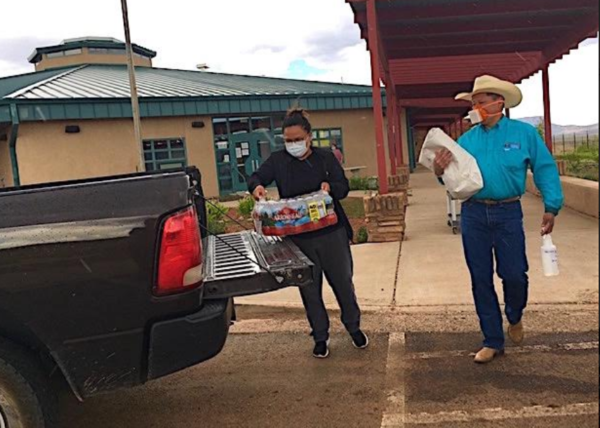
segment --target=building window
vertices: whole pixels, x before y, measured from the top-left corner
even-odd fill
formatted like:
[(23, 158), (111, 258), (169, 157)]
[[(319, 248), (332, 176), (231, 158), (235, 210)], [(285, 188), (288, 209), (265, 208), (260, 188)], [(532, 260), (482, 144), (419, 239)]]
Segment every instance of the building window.
[(104, 48), (89, 48), (88, 50), (90, 54), (106, 54), (108, 53), (108, 49)]
[(51, 59), (63, 57), (64, 55), (64, 51), (59, 51), (61, 52), (53, 52), (46, 54), (47, 58), (47, 59)]
[(113, 55), (122, 55), (126, 53), (125, 49), (102, 48), (89, 48), (89, 53), (92, 54)]
[(183, 138), (176, 138), (172, 139), (144, 140), (143, 145), (145, 164), (146, 171), (155, 171), (184, 168), (187, 167), (187, 156), (185, 142)]
[(70, 56), (82, 54), (83, 50), (79, 48), (77, 49), (73, 49), (62, 51), (57, 52), (53, 52), (46, 54), (47, 59), (61, 58), (62, 57), (66, 56)]
[(73, 49), (64, 51), (64, 55), (66, 56), (70, 56), (82, 54), (82, 49), (78, 48), (79, 49)]
[(327, 129), (313, 129), (313, 145), (317, 147), (326, 148), (331, 148), (332, 143), (336, 143), (336, 145), (340, 150), (340, 151), (344, 152), (343, 146), (342, 129), (340, 128), (331, 128)]

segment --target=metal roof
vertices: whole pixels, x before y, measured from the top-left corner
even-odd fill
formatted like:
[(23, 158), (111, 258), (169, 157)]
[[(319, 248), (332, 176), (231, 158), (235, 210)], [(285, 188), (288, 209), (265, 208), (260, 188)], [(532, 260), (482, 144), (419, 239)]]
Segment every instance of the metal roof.
[[(138, 67), (135, 72), (141, 104), (140, 108), (142, 116), (171, 116), (182, 115), (254, 113), (283, 111), (298, 102), (310, 110), (328, 110), (370, 108), (372, 104), (372, 87), (366, 86), (224, 74), (205, 72)], [(0, 79), (0, 121), (6, 121), (6, 108), (1, 105), (18, 104), (21, 120), (49, 120), (85, 118), (131, 117), (129, 85), (127, 67), (123, 65), (86, 65), (21, 76)]]
[[(387, 75), (400, 101), (405, 106), (419, 107), (412, 116), (417, 120), (419, 116), (439, 124), (450, 123), (469, 109), (452, 100), (456, 93), (470, 90), (474, 78), (483, 74), (490, 74), (517, 83), (533, 75), (545, 66), (559, 59), (584, 40), (597, 34), (599, 4), (598, 0), (373, 0), (376, 5), (378, 42), (382, 56), (383, 75)], [(369, 40), (366, 0), (346, 0), (351, 6), (363, 37), (369, 46), (375, 41)]]
[(62, 73), (65, 69), (53, 69), (40, 72), (36, 72), (2, 78), (0, 78), (0, 101), (5, 97), (18, 90), (42, 81)]
[[(161, 69), (145, 67), (139, 67), (135, 69), (139, 96), (146, 98), (163, 98), (229, 96), (295, 95), (318, 94), (371, 94), (371, 86), (362, 86), (245, 76), (222, 74), (207, 72)], [(46, 80), (40, 81), (9, 94), (4, 98), (26, 100), (112, 98), (130, 98), (128, 74), (126, 66), (114, 65), (90, 65), (69, 69)]]
[[(87, 38), (69, 39), (63, 41), (57, 45), (36, 48), (28, 58), (29, 63), (35, 63), (41, 61), (43, 54), (53, 53), (82, 48), (92, 48), (113, 49), (126, 50), (126, 46), (124, 42), (112, 38), (88, 37)], [(148, 58), (154, 58), (157, 54), (156, 52), (136, 44), (132, 44), (133, 51), (138, 54)]]

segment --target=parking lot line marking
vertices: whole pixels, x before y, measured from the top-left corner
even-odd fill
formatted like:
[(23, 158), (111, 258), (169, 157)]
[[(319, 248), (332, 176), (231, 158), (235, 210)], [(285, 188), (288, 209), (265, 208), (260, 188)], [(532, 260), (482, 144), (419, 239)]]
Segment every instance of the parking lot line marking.
[[(540, 352), (573, 351), (595, 350), (599, 348), (599, 342), (595, 341), (590, 342), (585, 342), (571, 343), (552, 345), (537, 345), (518, 347), (511, 347), (506, 349), (506, 354), (522, 354)], [(456, 357), (467, 357), (475, 354), (471, 351), (461, 350), (457, 350), (453, 351), (422, 352), (416, 353), (407, 353), (406, 358), (408, 360), (430, 359)]]
[(386, 367), (386, 409), (383, 414), (381, 428), (405, 428), (405, 381), (404, 366), (405, 346), (406, 340), (405, 333), (389, 333), (388, 352)]
[(593, 403), (577, 403), (558, 407), (538, 406), (534, 406), (511, 410), (499, 408), (484, 409), (469, 411), (458, 411), (433, 413), (427, 413), (409, 414), (405, 416), (406, 423), (423, 425), (434, 424), (466, 422), (481, 421), (495, 421), (513, 419), (525, 419), (551, 417), (559, 417), (582, 416), (598, 414), (599, 410), (599, 405), (597, 401)]

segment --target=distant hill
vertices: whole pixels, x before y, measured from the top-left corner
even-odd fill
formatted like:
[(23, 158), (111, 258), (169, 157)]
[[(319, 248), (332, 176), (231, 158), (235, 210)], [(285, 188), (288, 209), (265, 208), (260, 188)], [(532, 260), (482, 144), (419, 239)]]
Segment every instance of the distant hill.
[[(599, 125), (597, 124), (586, 126), (569, 125), (565, 126), (553, 124), (552, 129), (553, 135), (558, 136), (565, 134), (570, 135), (576, 134), (577, 135), (585, 135), (589, 132), (589, 135), (599, 135)], [(534, 117), (520, 118), (516, 120), (525, 122), (530, 124), (536, 127), (542, 120), (543, 122), (543, 117), (538, 116)]]

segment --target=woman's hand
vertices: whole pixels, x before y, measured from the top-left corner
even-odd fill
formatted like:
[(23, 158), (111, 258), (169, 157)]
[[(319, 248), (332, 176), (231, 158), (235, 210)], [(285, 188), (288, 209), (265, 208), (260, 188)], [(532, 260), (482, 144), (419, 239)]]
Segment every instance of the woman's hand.
[(324, 182), (321, 186), (321, 190), (326, 192), (329, 193), (331, 192), (331, 188), (329, 184), (330, 183)]
[(259, 186), (256, 187), (253, 193), (253, 197), (258, 201), (259, 200), (266, 199), (267, 192), (265, 188), (264, 187), (259, 185)]

